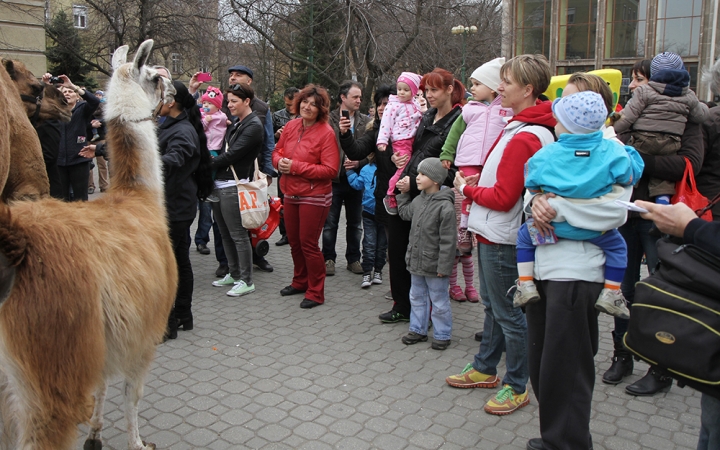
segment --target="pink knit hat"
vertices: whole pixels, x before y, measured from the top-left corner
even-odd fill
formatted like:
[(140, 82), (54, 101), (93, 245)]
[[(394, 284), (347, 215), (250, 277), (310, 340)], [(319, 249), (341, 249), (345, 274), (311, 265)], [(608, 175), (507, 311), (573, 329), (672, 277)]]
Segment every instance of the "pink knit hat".
[(210, 86), (202, 96), (201, 99), (202, 102), (208, 102), (212, 104), (218, 108), (218, 109), (222, 109), (223, 97), (224, 99), (223, 93), (217, 88)]
[(417, 74), (410, 72), (402, 72), (400, 76), (398, 77), (397, 82), (402, 82), (407, 84), (410, 88), (413, 98), (417, 93), (421, 80), (421, 76)]

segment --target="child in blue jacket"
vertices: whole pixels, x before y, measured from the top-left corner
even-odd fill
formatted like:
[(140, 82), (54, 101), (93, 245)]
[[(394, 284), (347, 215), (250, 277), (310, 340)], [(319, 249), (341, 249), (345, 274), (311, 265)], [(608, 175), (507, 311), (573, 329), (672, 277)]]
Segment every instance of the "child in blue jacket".
[(387, 238), (383, 224), (376, 221), (375, 216), (375, 204), (376, 174), (377, 166), (372, 158), (370, 163), (361, 168), (359, 174), (353, 170), (347, 170), (347, 178), (351, 187), (357, 190), (364, 190), (362, 202), (363, 208), (363, 223), (362, 260), (363, 276), (361, 287), (367, 288), (374, 284), (382, 284), (382, 271), (386, 262)]
[[(614, 184), (630, 186), (640, 180), (644, 166), (643, 160), (634, 148), (609, 139), (604, 139), (602, 129), (608, 114), (607, 108), (601, 94), (589, 91), (584, 91), (554, 100), (552, 109), (557, 122), (555, 129), (558, 141), (544, 147), (528, 160), (525, 169), (525, 186), (531, 193), (550, 192), (563, 197), (575, 199), (593, 199), (610, 193)], [(621, 318), (629, 319), (629, 312), (620, 288), (627, 265), (627, 245), (617, 229), (598, 231), (579, 228), (565, 221), (553, 221), (554, 233), (560, 238), (587, 241), (601, 247), (605, 254), (605, 285), (596, 303), (596, 309)], [(539, 295), (533, 280), (535, 252), (535, 246), (543, 242), (533, 242), (531, 237), (532, 231), (527, 221), (519, 230), (517, 242), (518, 281), (513, 303), (517, 307), (539, 300)]]

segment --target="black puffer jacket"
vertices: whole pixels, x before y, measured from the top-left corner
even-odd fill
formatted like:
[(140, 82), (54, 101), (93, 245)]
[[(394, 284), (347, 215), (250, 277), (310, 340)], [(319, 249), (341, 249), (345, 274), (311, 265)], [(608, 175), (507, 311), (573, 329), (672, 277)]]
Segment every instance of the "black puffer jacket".
[(380, 120), (376, 119), (373, 123), (371, 128), (366, 131), (361, 137), (356, 140), (350, 131), (339, 136), (340, 145), (342, 150), (348, 159), (356, 161), (362, 160), (372, 153), (375, 153), (375, 162), (377, 167), (376, 176), (376, 187), (374, 195), (376, 200), (375, 217), (376, 221), (383, 224), (388, 224), (388, 214), (383, 206), (383, 200), (387, 193), (390, 178), (395, 174), (397, 168), (391, 159), (392, 153), (392, 143), (390, 143), (384, 152), (378, 151), (376, 145), (377, 137), (380, 124)]
[[(415, 136), (413, 144), (413, 152), (409, 162), (402, 173), (401, 178), (409, 175), (410, 183), (410, 189), (409, 193), (413, 199), (421, 192), (417, 189), (416, 178), (418, 173), (417, 168), (422, 160), (432, 157), (439, 157), (443, 146), (453, 124), (457, 118), (461, 115), (462, 109), (460, 106), (455, 106), (452, 110), (437, 122), (433, 123), (437, 110), (436, 108), (432, 108), (426, 111), (423, 116)], [(456, 170), (453, 166), (448, 172), (448, 176), (444, 184), (452, 188)], [(400, 193), (397, 189), (395, 193)]]
[(62, 123), (60, 129), (61, 133), (59, 150), (57, 161), (57, 166), (69, 166), (89, 162), (90, 160), (79, 155), (80, 150), (86, 145), (90, 143), (91, 137), (87, 137), (88, 126), (93, 117), (94, 113), (100, 104), (100, 100), (91, 93), (85, 90), (85, 94), (81, 98), (86, 101), (77, 103), (73, 109), (71, 121), (67, 123)]
[(234, 180), (233, 171), (229, 168), (232, 164), (239, 179), (249, 178), (253, 176), (255, 160), (262, 149), (264, 130), (263, 125), (256, 112), (252, 112), (241, 121), (234, 124), (227, 129), (225, 151), (213, 159), (211, 168), (217, 171), (216, 180)]
[[(703, 125), (704, 151), (704, 157), (701, 169), (696, 178), (697, 186), (699, 191), (710, 200), (720, 192), (720, 107), (714, 107), (709, 110), (709, 116)], [(715, 204), (712, 210), (714, 221), (720, 221), (720, 202)]]
[(180, 115), (174, 118), (168, 116), (158, 128), (158, 135), (159, 147), (164, 174), (165, 198), (169, 221), (180, 221), (193, 220), (197, 210), (197, 184), (193, 175), (200, 163), (199, 139), (197, 133), (187, 117), (187, 113), (183, 111)]

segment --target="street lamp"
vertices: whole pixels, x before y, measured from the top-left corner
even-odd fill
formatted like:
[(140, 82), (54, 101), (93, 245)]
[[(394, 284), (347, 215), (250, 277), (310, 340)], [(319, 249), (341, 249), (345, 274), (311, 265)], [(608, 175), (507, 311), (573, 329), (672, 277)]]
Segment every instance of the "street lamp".
[(473, 34), (477, 32), (477, 27), (473, 25), (469, 27), (461, 25), (457, 25), (451, 29), (452, 34), (462, 34), (462, 65), (461, 72), (462, 82), (466, 83), (465, 75), (466, 57), (466, 36), (469, 34)]

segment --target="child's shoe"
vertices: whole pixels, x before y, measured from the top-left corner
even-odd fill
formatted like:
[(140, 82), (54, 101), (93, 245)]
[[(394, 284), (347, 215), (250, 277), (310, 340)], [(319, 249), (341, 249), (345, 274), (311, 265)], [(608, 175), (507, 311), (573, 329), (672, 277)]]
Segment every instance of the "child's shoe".
[(450, 289), (449, 293), (450, 299), (460, 302), (464, 302), (464, 301), (468, 300), (464, 293), (463, 292), (461, 287), (457, 285), (453, 285)]
[(516, 290), (513, 296), (513, 307), (522, 307), (530, 303), (536, 302), (540, 299), (539, 294), (533, 280), (525, 281), (518, 281), (516, 286)]
[(476, 303), (479, 302), (480, 298), (479, 294), (477, 292), (474, 287), (474, 286), (471, 285), (466, 287), (465, 291), (465, 295), (468, 301), (472, 303)]
[(599, 297), (594, 307), (598, 310), (619, 318), (626, 319), (626, 320), (630, 318), (630, 313), (628, 307), (627, 309), (626, 301), (620, 289), (612, 289), (604, 288), (601, 292)]
[(372, 284), (372, 275), (370, 274), (364, 274), (363, 277), (361, 284), (361, 288), (367, 288), (371, 286)]
[(428, 340), (428, 339), (427, 335), (423, 335), (413, 332), (409, 332), (407, 335), (402, 337), (402, 342), (407, 345), (412, 345), (420, 342), (424, 342)]
[(398, 215), (397, 202), (394, 196), (387, 196), (383, 199), (383, 203), (386, 210), (388, 214), (393, 215)]
[(431, 346), (432, 349), (439, 350), (444, 350), (448, 348), (451, 343), (451, 340), (439, 340), (433, 339)]
[(220, 200), (214, 193), (207, 196), (205, 202), (213, 203), (217, 203), (221, 201)]

